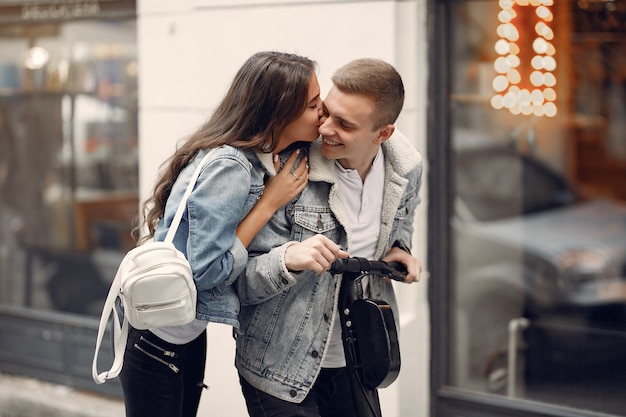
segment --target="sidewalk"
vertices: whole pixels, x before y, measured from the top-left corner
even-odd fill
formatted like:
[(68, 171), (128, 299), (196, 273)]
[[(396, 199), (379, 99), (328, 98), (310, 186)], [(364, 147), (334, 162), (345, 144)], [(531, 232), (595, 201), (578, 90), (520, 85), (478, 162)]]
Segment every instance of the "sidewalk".
[(123, 401), (100, 396), (77, 390), (61, 385), (49, 383), (34, 379), (0, 373), (0, 417), (125, 417)]

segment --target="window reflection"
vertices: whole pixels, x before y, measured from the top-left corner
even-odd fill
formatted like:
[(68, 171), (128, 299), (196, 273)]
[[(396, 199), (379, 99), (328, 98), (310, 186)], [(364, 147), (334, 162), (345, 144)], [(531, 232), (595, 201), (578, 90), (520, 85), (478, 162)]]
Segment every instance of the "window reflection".
[(138, 211), (137, 89), (136, 29), (134, 20), (124, 21), (81, 21), (52, 24), (8, 25), (0, 26), (0, 229), (0, 302), (4, 304), (50, 309), (97, 316), (123, 253), (134, 245), (130, 235), (131, 223)]
[(626, 55), (626, 0), (573, 2), (556, 0), (553, 5), (555, 58), (555, 101), (559, 111), (553, 118), (516, 114), (492, 106), (498, 54), (498, 2), (473, 1), (453, 4), (452, 33), (452, 143), (454, 214), (450, 224), (454, 243), (452, 276), (451, 385), (478, 392), (520, 398), (621, 415), (626, 408), (626, 269), (626, 160), (618, 150), (626, 149), (625, 109), (626, 73), (622, 64)]

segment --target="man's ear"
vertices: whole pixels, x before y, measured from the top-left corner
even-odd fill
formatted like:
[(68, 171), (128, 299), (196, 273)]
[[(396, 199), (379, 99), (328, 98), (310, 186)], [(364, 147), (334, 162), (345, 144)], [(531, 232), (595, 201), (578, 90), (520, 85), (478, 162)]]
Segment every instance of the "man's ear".
[(392, 124), (388, 124), (381, 129), (380, 129), (379, 133), (376, 139), (376, 143), (379, 145), (381, 144), (390, 138), (393, 133), (396, 127)]

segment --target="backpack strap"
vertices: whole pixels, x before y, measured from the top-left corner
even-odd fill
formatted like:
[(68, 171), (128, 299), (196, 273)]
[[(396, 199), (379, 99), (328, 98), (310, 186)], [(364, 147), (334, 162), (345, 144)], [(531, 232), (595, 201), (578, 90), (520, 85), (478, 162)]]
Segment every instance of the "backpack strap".
[(183, 215), (186, 208), (186, 203), (190, 194), (195, 186), (197, 180), (201, 172), (210, 156), (217, 148), (212, 148), (203, 158), (196, 168), (192, 176), (185, 192), (181, 200), (177, 210), (170, 226), (167, 234), (164, 240), (166, 242), (172, 242), (173, 240)]
[[(121, 287), (121, 271), (124, 265), (124, 261), (122, 261), (115, 278), (111, 286), (104, 305), (99, 326), (94, 356), (92, 364), (92, 378), (96, 384), (102, 384), (108, 379), (116, 378), (121, 371), (123, 362), (124, 352), (128, 336), (128, 319), (125, 315), (121, 326), (115, 303)], [(114, 359), (112, 367), (107, 371), (98, 374), (97, 367), (97, 361), (101, 343), (112, 311), (113, 313), (113, 331)]]

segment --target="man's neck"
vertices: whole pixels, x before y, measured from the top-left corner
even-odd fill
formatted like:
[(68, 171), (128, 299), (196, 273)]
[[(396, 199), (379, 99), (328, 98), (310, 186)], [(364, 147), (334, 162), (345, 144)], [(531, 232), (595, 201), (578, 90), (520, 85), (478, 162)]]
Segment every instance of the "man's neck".
[(346, 158), (338, 159), (337, 162), (345, 169), (352, 169), (358, 172), (362, 182), (364, 182), (367, 176), (371, 169), (373, 162), (377, 155), (380, 148), (378, 148), (374, 154), (365, 158), (361, 160), (350, 160)]

